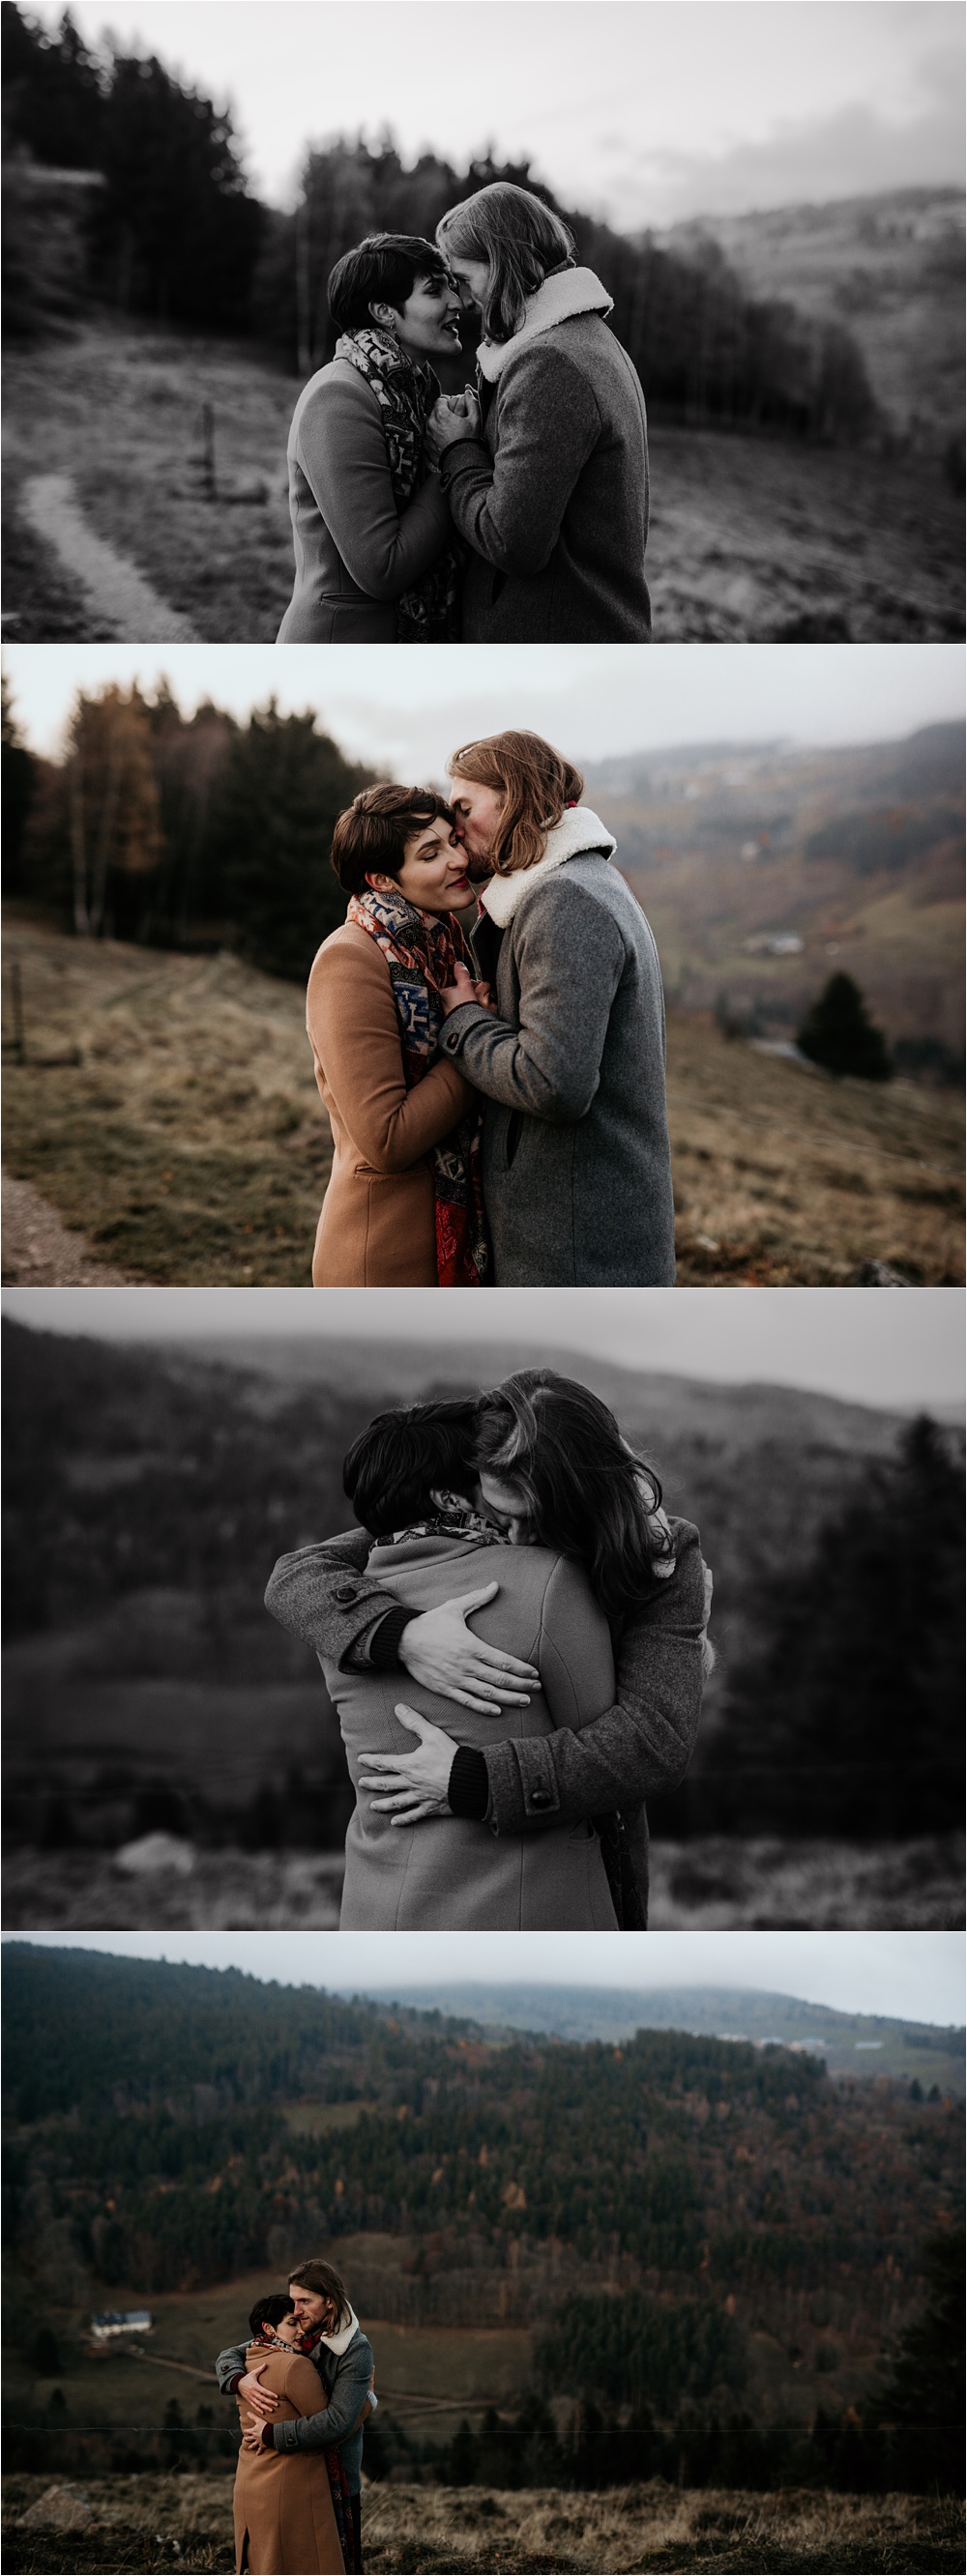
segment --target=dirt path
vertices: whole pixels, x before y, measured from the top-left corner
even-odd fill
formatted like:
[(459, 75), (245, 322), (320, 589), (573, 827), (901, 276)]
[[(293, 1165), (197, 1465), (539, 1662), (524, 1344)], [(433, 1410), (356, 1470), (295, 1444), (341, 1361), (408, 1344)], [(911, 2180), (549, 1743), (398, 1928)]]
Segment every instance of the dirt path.
[(139, 642), (197, 641), (195, 631), (185, 618), (172, 609), (132, 563), (91, 530), (75, 497), (75, 486), (67, 474), (50, 474), (31, 478), (22, 489), (21, 509), (31, 528), (55, 552), (62, 566), (84, 587), (97, 622), (109, 639)]
[(99, 1261), (81, 1234), (67, 1230), (58, 1214), (30, 1184), (2, 1175), (3, 1284), (36, 1287), (135, 1285), (129, 1274)]

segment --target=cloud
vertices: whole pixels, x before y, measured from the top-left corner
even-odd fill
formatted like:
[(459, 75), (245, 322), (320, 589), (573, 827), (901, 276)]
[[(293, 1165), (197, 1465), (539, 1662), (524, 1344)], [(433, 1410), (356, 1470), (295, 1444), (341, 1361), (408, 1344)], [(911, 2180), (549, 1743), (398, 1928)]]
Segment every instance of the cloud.
[(724, 215), (803, 202), (824, 202), (911, 187), (960, 186), (963, 176), (963, 139), (958, 87), (955, 83), (936, 104), (905, 125), (890, 123), (864, 104), (847, 105), (825, 119), (777, 121), (764, 140), (740, 140), (723, 153), (695, 155), (659, 149), (630, 157), (611, 181), (612, 219), (623, 229), (666, 224), (702, 214)]

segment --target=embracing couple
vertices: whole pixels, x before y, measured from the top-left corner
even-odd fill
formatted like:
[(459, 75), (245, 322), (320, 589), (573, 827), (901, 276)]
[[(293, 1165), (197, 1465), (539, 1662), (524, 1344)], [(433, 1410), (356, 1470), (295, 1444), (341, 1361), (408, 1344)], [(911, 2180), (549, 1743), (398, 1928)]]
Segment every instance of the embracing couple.
[(617, 844), (595, 813), (581, 803), (584, 780), (572, 764), (534, 733), (509, 731), (467, 746), (450, 760), (451, 801), (430, 791), (385, 785), (364, 789), (336, 822), (331, 863), (349, 899), (346, 921), (321, 946), (310, 973), (307, 1016), (317, 1081), (334, 1133), (333, 1171), (318, 1225), (312, 1274), (314, 1286), (622, 1286), (674, 1284), (674, 1218), (665, 1089), (665, 1020), (660, 965), (649, 923), (613, 861)]
[[(528, 190), (499, 181), (447, 212), (435, 240), (383, 233), (370, 236), (338, 261), (329, 279), (329, 309), (337, 334), (334, 359), (311, 377), (296, 407), (288, 444), (289, 495), (296, 569), (293, 595), (279, 631), (279, 643), (594, 642), (651, 640), (650, 606), (644, 566), (648, 523), (648, 466), (644, 399), (632, 362), (606, 323), (613, 301), (592, 271), (576, 265), (573, 238), (558, 217)], [(476, 389), (443, 398), (431, 360), (459, 354), (461, 307), (480, 311)]]
[(706, 1638), (711, 1584), (694, 1527), (665, 1515), (655, 1472), (627, 1447), (608, 1408), (584, 1386), (549, 1371), (522, 1371), (480, 1398), (432, 1401), (378, 1415), (347, 1454), (343, 1483), (361, 1527), (283, 1557), (272, 1572), (265, 1603), (282, 1625), (316, 1649), (341, 1728), (357, 1802), (348, 1831), (341, 1929), (646, 1929), (648, 1842), (645, 1796), (681, 1782), (694, 1745), (711, 1651)]
[(293, 2271), (287, 2290), (259, 2300), (250, 2313), (248, 2342), (220, 2352), (215, 2367), (220, 2390), (237, 2398), (242, 2434), (234, 2494), (236, 2569), (263, 2576), (353, 2576), (362, 2569), (360, 2503), (363, 2425), (375, 2406), (372, 2348), (360, 2327), (341, 2276), (325, 2261), (311, 2259)]

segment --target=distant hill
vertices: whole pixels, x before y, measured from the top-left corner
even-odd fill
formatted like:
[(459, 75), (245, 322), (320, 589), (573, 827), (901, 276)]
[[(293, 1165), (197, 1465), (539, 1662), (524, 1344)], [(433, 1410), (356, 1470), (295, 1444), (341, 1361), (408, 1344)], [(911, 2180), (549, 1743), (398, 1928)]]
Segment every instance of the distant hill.
[(545, 2033), (569, 2042), (593, 2040), (619, 2042), (639, 2029), (675, 2029), (763, 2046), (772, 2042), (821, 2054), (830, 2073), (872, 2080), (884, 2074), (964, 2093), (964, 2029), (840, 2011), (795, 1997), (755, 1989), (690, 1985), (639, 1989), (493, 1981), (488, 1983), (443, 1980), (432, 1985), (381, 1985), (363, 1990), (371, 2001), (464, 2016), (486, 2027)]
[(961, 191), (947, 187), (902, 190), (820, 204), (801, 204), (728, 216), (707, 216), (675, 225), (659, 238), (668, 249), (693, 256), (710, 240), (715, 242), (753, 296), (790, 302), (815, 321), (845, 325), (860, 347), (877, 404), (895, 436), (941, 447), (963, 427), (963, 288), (964, 206)]
[(848, 971), (860, 985), (890, 1039), (930, 1037), (947, 1049), (952, 1063), (963, 1054), (964, 1026), (962, 975), (964, 780), (964, 727), (947, 722), (921, 729), (901, 742), (820, 749), (795, 748), (780, 742), (692, 746), (598, 762), (588, 772), (589, 797), (617, 838), (620, 863), (652, 924), (662, 957), (666, 993), (672, 1008), (708, 1009), (725, 999), (733, 1011), (759, 1015), (764, 1033), (789, 1035), (833, 971)]

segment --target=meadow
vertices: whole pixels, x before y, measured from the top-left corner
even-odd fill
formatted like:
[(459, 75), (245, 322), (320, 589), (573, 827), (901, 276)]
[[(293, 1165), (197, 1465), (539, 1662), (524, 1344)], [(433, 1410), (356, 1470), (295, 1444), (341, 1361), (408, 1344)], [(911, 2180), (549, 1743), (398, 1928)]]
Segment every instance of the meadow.
[[(651, 1843), (649, 1921), (652, 1930), (841, 1928), (861, 1924), (865, 1929), (952, 1929), (963, 1920), (963, 1849), (960, 1835), (915, 1838), (874, 1847), (832, 1839), (811, 1842), (775, 1837), (707, 1834), (680, 1843), (655, 1837)], [(57, 1849), (27, 1843), (8, 1853), (3, 1866), (7, 1930), (140, 1927), (147, 1919), (158, 1928), (288, 1928), (332, 1930), (338, 1928), (344, 1860), (338, 1852), (212, 1850), (164, 1833), (143, 1843), (135, 1866), (105, 1848)]]
[[(678, 2490), (657, 2479), (591, 2496), (556, 2490), (433, 2489), (399, 2483), (368, 2487), (363, 2500), (367, 2564), (374, 2576), (439, 2570), (442, 2576), (483, 2576), (483, 2570), (570, 2576), (572, 2571), (667, 2571), (683, 2576), (699, 2571), (742, 2571), (742, 2576), (861, 2571), (955, 2570), (963, 2564), (963, 2516), (954, 2501), (896, 2495), (873, 2497), (795, 2491), (764, 2495), (732, 2490)], [(5, 2484), (4, 2535), (8, 2575), (52, 2576), (60, 2570), (229, 2570), (235, 2565), (231, 2533), (231, 2482), (227, 2476), (192, 2473), (83, 2479), (55, 2489), (45, 2476), (14, 2475)]]
[[(30, 486), (37, 478), (36, 423), (44, 419), (44, 476), (66, 477), (87, 529), (153, 585), (162, 611), (202, 641), (272, 641), (290, 594), (293, 575), (284, 450), (299, 382), (250, 346), (103, 316), (49, 342), (13, 352), (7, 363), (6, 425), (6, 631), (19, 642), (105, 640), (130, 633), (116, 599), (86, 586), (50, 541), (54, 496), (41, 494), (40, 536), (31, 522)], [(962, 505), (934, 455), (920, 459), (915, 475), (905, 457), (654, 424), (651, 438), (653, 514), (648, 556), (657, 641), (954, 641), (963, 635)], [(206, 476), (203, 420), (207, 410), (214, 422), (214, 489)]]
[[(13, 911), (7, 929), (4, 993), (6, 1056), (5, 1168), (80, 1230), (96, 1257), (133, 1281), (179, 1285), (309, 1285), (313, 1236), (332, 1156), (328, 1122), (315, 1089), (300, 990), (227, 955), (188, 956), (109, 941), (79, 942)], [(725, 1037), (709, 1013), (670, 1013), (668, 1090), (677, 1216), (678, 1277), (681, 1285), (771, 1285), (956, 1284), (962, 1281), (962, 1108), (954, 1095), (908, 1084), (842, 1081)], [(15, 1237), (3, 1277), (31, 1284), (30, 1260), (18, 1266)], [(18, 971), (23, 1039), (18, 1049), (11, 982)]]

